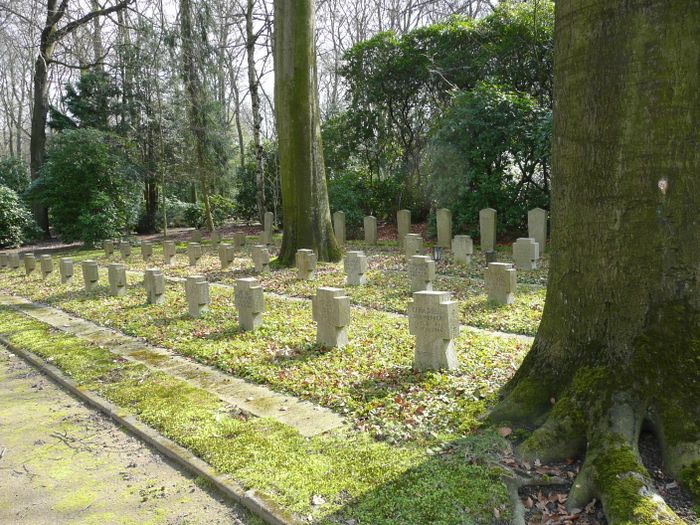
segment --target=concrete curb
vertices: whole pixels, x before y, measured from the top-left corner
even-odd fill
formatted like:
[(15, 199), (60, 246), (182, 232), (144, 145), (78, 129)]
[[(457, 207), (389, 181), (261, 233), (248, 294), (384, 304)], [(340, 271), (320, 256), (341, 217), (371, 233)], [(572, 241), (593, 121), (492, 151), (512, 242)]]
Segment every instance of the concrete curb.
[(280, 509), (274, 504), (266, 500), (254, 490), (246, 490), (228, 476), (219, 474), (208, 464), (171, 440), (161, 435), (154, 429), (123, 412), (120, 408), (91, 391), (82, 389), (59, 369), (33, 353), (16, 346), (0, 335), (0, 343), (13, 353), (26, 361), (61, 387), (69, 392), (86, 404), (102, 412), (138, 438), (145, 442), (192, 474), (204, 478), (219, 490), (226, 497), (243, 506), (256, 516), (270, 525), (301, 525), (302, 521)]

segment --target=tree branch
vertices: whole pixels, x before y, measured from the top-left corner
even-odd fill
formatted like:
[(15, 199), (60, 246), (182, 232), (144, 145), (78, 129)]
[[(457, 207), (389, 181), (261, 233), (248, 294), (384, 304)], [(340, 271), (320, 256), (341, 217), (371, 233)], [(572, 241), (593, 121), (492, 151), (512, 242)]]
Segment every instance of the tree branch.
[(55, 31), (50, 37), (53, 42), (56, 42), (78, 28), (92, 20), (93, 18), (106, 15), (126, 8), (134, 0), (123, 0), (113, 6), (101, 9), (88, 13), (82, 17), (65, 25), (65, 26)]

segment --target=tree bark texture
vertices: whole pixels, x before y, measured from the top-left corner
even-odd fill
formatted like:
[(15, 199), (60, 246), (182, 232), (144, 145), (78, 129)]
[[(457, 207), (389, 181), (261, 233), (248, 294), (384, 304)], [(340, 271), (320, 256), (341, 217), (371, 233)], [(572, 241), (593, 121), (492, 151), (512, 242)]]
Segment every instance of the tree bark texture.
[(656, 495), (638, 454), (637, 443), (643, 424), (654, 430), (662, 448), (665, 470), (691, 485), (700, 479), (700, 125), (700, 0), (559, 0), (556, 5), (555, 82), (552, 194), (552, 255), (545, 312), (533, 347), (505, 392), (505, 398), (492, 414), (493, 420), (539, 426), (517, 451), (524, 457), (551, 461), (586, 453), (586, 458), (568, 503), (577, 508), (593, 497), (601, 499), (610, 523), (663, 524), (683, 523)]

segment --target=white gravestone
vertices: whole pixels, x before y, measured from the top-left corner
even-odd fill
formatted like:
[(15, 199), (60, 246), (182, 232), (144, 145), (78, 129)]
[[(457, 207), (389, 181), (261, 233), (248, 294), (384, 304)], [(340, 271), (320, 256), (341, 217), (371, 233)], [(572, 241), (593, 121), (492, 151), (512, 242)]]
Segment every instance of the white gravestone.
[(197, 263), (202, 256), (202, 247), (200, 243), (190, 242), (188, 245), (187, 249), (189, 264), (189, 266), (196, 266)]
[(336, 239), (337, 243), (341, 245), (341, 246), (345, 244), (346, 240), (346, 230), (345, 215), (343, 211), (336, 211), (333, 215), (333, 226)]
[(36, 268), (36, 257), (32, 254), (24, 254), (23, 258), (25, 270), (26, 275), (28, 276), (33, 273)]
[(126, 295), (127, 290), (126, 269), (125, 265), (116, 263), (108, 264), (108, 278), (110, 289), (110, 296), (122, 296)]
[(46, 279), (53, 271), (53, 261), (51, 255), (40, 255), (40, 267), (42, 278)]
[(397, 211), (397, 225), (399, 245), (400, 247), (404, 247), (405, 237), (410, 234), (411, 222), (411, 214), (410, 210), (405, 209)]
[(163, 257), (165, 265), (169, 265), (173, 264), (173, 260), (176, 254), (176, 245), (174, 241), (163, 241)]
[(314, 279), (317, 260), (316, 254), (311, 249), (299, 249), (295, 255), (295, 259), (297, 270), (297, 275), (300, 280), (309, 280)]
[(153, 246), (152, 242), (148, 241), (143, 241), (141, 245), (141, 250), (142, 258), (144, 261), (148, 261), (152, 258), (153, 254)]
[(235, 258), (235, 249), (231, 244), (227, 243), (223, 243), (219, 245), (219, 256), (221, 267), (221, 269), (225, 269), (229, 267), (233, 262)]
[(200, 243), (201, 245), (202, 239), (202, 233), (200, 230), (196, 229), (192, 232), (191, 237), (191, 242)]
[(197, 318), (201, 316), (202, 313), (208, 311), (209, 299), (209, 284), (204, 276), (200, 275), (196, 275), (187, 277), (185, 285), (187, 302), (188, 302), (188, 309), (190, 316)]
[(513, 303), (517, 285), (517, 280), (516, 271), (511, 264), (505, 263), (497, 263), (489, 263), (485, 273), (485, 278), (488, 300), (497, 304), (501, 304), (505, 305)]
[(239, 325), (243, 331), (251, 331), (259, 327), (262, 323), (262, 315), (265, 309), (264, 304), (264, 295), (263, 290), (258, 281), (254, 278), (242, 278), (235, 281), (234, 303), (238, 311)]
[(243, 232), (235, 232), (233, 235), (233, 245), (236, 250), (241, 249), (245, 246), (246, 242), (246, 234)]
[(471, 263), (471, 258), (473, 254), (473, 242), (470, 236), (464, 235), (458, 235), (453, 238), (452, 247), (454, 262), (457, 264), (467, 265)]
[(74, 264), (72, 258), (61, 258), (59, 262), (59, 270), (61, 282), (65, 284), (68, 284), (72, 282), (74, 273)]
[(546, 210), (540, 208), (536, 208), (528, 211), (528, 237), (535, 239), (539, 246), (539, 253), (543, 254), (546, 246), (547, 232), (547, 214)]
[(143, 282), (147, 297), (147, 302), (150, 304), (163, 304), (165, 301), (165, 278), (162, 272), (157, 269), (147, 269), (144, 273), (144, 278)]
[(271, 212), (266, 212), (264, 215), (264, 219), (263, 223), (264, 229), (261, 236), (261, 244), (272, 244), (273, 226), (274, 218), (274, 214)]
[(414, 255), (419, 255), (423, 250), (423, 240), (420, 234), (407, 234), (403, 241), (404, 250), (407, 261)]
[(416, 337), (416, 344), (414, 356), (414, 369), (419, 371), (434, 370), (453, 370), (458, 368), (458, 361), (454, 347), (454, 340), (459, 334), (458, 310), (456, 301), (452, 301), (448, 292), (434, 291), (421, 291), (413, 294), (413, 301), (408, 305), (409, 332)]
[(449, 249), (451, 245), (452, 235), (452, 213), (449, 209), (443, 208), (436, 211), (437, 232), (437, 246), (440, 247)]
[(127, 241), (120, 244), (120, 253), (123, 260), (127, 260), (131, 255), (131, 249), (132, 251), (131, 244)]
[(104, 240), (103, 243), (103, 247), (105, 254), (108, 258), (112, 256), (114, 252), (114, 241), (112, 240)]
[(9, 258), (7, 253), (6, 252), (2, 252), (1, 254), (0, 252), (0, 268), (4, 268), (8, 267), (8, 260)]
[(270, 262), (270, 254), (266, 245), (254, 245), (251, 251), (251, 255), (255, 268), (255, 272), (259, 274), (269, 272), (270, 270), (269, 264)]
[(346, 280), (346, 284), (351, 286), (360, 285), (364, 285), (366, 281), (365, 275), (368, 268), (368, 261), (366, 256), (363, 251), (348, 251), (344, 260), (344, 269), (347, 277)]
[(312, 307), (313, 319), (317, 324), (317, 344), (328, 348), (345, 346), (348, 342), (347, 327), (350, 322), (350, 298), (344, 295), (344, 291), (338, 288), (320, 287), (312, 300)]
[(212, 230), (210, 237), (211, 241), (214, 246), (218, 246), (221, 243), (222, 239), (220, 232), (219, 232), (215, 230), (213, 232)]
[(92, 260), (87, 260), (82, 263), (82, 271), (84, 283), (85, 290), (89, 292), (97, 290), (99, 283), (99, 270), (97, 262)]
[(479, 214), (480, 226), (480, 247), (482, 252), (496, 251), (496, 229), (497, 213), (495, 209), (489, 208), (481, 210)]
[(513, 259), (517, 270), (536, 270), (538, 265), (539, 255), (539, 244), (534, 238), (518, 238), (516, 242), (513, 245)]
[(408, 264), (408, 276), (409, 276), (411, 292), (424, 291), (428, 291), (432, 290), (432, 282), (435, 278), (436, 272), (436, 267), (435, 263), (430, 257), (426, 256), (415, 255), (410, 258)]
[(377, 244), (377, 219), (373, 216), (366, 216), (363, 221), (364, 231), (364, 235), (365, 243), (372, 245)]
[(20, 266), (20, 258), (18, 253), (14, 252), (8, 254), (8, 266), (12, 269), (18, 269)]

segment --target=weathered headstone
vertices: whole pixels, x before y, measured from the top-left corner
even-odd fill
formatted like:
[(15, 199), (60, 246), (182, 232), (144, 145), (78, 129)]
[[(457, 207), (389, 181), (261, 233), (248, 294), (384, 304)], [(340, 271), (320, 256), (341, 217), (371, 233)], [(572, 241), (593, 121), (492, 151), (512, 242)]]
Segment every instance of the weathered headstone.
[(272, 244), (272, 237), (274, 218), (274, 214), (271, 212), (266, 212), (264, 215), (263, 225), (264, 227), (263, 231), (261, 235), (261, 244)]
[(94, 291), (98, 288), (99, 284), (99, 268), (97, 262), (92, 260), (85, 260), (82, 264), (82, 270), (85, 290), (89, 292)]
[(225, 269), (229, 267), (233, 262), (235, 258), (235, 249), (231, 244), (227, 243), (221, 243), (219, 246), (219, 260), (220, 258), (221, 269)]
[(104, 240), (103, 243), (103, 249), (107, 257), (111, 257), (113, 255), (114, 251), (114, 241), (112, 240)]
[(176, 245), (175, 241), (163, 241), (163, 257), (165, 265), (169, 265), (173, 264), (173, 260), (176, 254)]
[(436, 214), (437, 230), (437, 246), (440, 247), (449, 249), (451, 247), (452, 235), (452, 214), (451, 210), (444, 208), (437, 210)]
[(162, 272), (157, 269), (147, 269), (144, 273), (144, 280), (143, 282), (147, 297), (147, 302), (150, 304), (163, 304), (165, 301), (165, 278)]
[(245, 232), (235, 232), (233, 235), (233, 244), (234, 248), (238, 250), (243, 248), (245, 246), (246, 242), (246, 236)]
[(121, 296), (126, 295), (127, 290), (126, 265), (115, 263), (108, 264), (108, 278), (110, 289), (110, 296)]
[(73, 278), (74, 272), (74, 264), (72, 258), (61, 258), (59, 262), (59, 269), (61, 281), (62, 283), (67, 284), (71, 283)]
[(189, 314), (193, 317), (200, 317), (202, 313), (208, 311), (209, 299), (209, 285), (204, 276), (200, 275), (188, 276), (185, 285)]
[(202, 247), (200, 243), (190, 242), (188, 245), (187, 249), (189, 264), (189, 266), (196, 266), (197, 263), (202, 256)]
[(317, 290), (316, 296), (312, 298), (312, 307), (313, 319), (317, 324), (317, 343), (325, 347), (341, 347), (347, 344), (348, 340), (347, 331), (347, 327), (350, 322), (350, 298), (344, 295), (344, 291), (338, 288), (322, 287)]
[(235, 281), (234, 303), (238, 311), (239, 324), (242, 330), (247, 331), (254, 330), (262, 324), (262, 315), (264, 311), (264, 295), (262, 287), (255, 278), (240, 278)]
[(458, 235), (453, 238), (452, 245), (453, 256), (455, 264), (460, 264), (467, 265), (471, 263), (471, 258), (473, 254), (473, 242), (470, 236), (464, 235)]
[(408, 305), (409, 332), (416, 337), (416, 344), (414, 356), (414, 368), (419, 371), (432, 370), (452, 370), (458, 368), (458, 361), (454, 347), (454, 339), (459, 335), (459, 327), (457, 301), (452, 301), (448, 292), (434, 291), (420, 291), (413, 294), (413, 301)]
[(18, 269), (20, 266), (20, 258), (18, 253), (16, 252), (12, 252), (8, 254), (8, 265), (10, 269)]
[(415, 255), (410, 258), (408, 264), (408, 274), (410, 282), (410, 286), (411, 292), (424, 291), (428, 291), (432, 290), (432, 282), (435, 278), (436, 272), (436, 266), (434, 261), (428, 256)]
[(351, 286), (358, 285), (363, 285), (366, 281), (365, 274), (368, 268), (368, 261), (366, 256), (363, 251), (348, 251), (344, 260), (344, 269), (347, 276), (346, 280), (346, 284)]
[(191, 242), (200, 243), (201, 245), (202, 241), (202, 233), (200, 230), (196, 229), (192, 231), (191, 238)]
[(496, 247), (496, 229), (497, 213), (495, 209), (490, 208), (486, 208), (481, 210), (479, 214), (480, 226), (480, 247), (482, 252), (494, 251)]
[(28, 276), (33, 273), (36, 268), (36, 258), (34, 254), (24, 254), (23, 258), (25, 270), (26, 275)]
[(366, 216), (363, 221), (364, 231), (364, 239), (366, 244), (372, 245), (377, 244), (377, 219), (373, 216)]
[(46, 254), (40, 256), (40, 269), (42, 278), (46, 279), (53, 271), (53, 261), (51, 255)]
[(333, 226), (337, 244), (344, 245), (346, 241), (346, 232), (345, 213), (342, 211), (336, 211), (333, 215)]
[(536, 270), (538, 265), (539, 257), (539, 245), (535, 239), (531, 238), (518, 238), (512, 247), (513, 251), (513, 259), (517, 270)]
[(259, 274), (269, 272), (270, 268), (269, 269), (270, 255), (267, 246), (263, 245), (254, 245), (251, 251), (251, 255), (255, 268), (255, 272)]
[(0, 268), (4, 268), (8, 267), (9, 263), (9, 258), (7, 253), (6, 252), (2, 252), (1, 254), (0, 252)]
[(132, 249), (131, 244), (127, 241), (121, 243), (119, 248), (121, 256), (123, 260), (127, 260), (131, 255)]
[(221, 243), (222, 239), (221, 233), (215, 230), (211, 232), (210, 238), (213, 246), (217, 246)]
[(399, 245), (400, 247), (404, 247), (405, 237), (410, 234), (411, 222), (411, 211), (406, 209), (397, 211), (397, 225)]
[(407, 234), (403, 241), (404, 250), (407, 261), (414, 255), (419, 255), (423, 250), (423, 239), (420, 234)]
[(488, 300), (498, 304), (512, 304), (514, 301), (514, 296), (517, 285), (516, 271), (511, 264), (505, 263), (490, 263), (487, 268), (485, 274), (485, 278)]
[(148, 261), (152, 258), (153, 254), (153, 245), (151, 241), (143, 241), (141, 245), (141, 249), (142, 257), (144, 261)]
[(528, 211), (528, 237), (535, 239), (539, 246), (539, 251), (540, 255), (544, 253), (546, 245), (547, 233), (547, 214), (546, 210), (540, 208), (536, 208)]
[(304, 280), (314, 279), (317, 260), (316, 254), (311, 249), (298, 249), (295, 255), (295, 259), (297, 270), (297, 275), (299, 279)]

